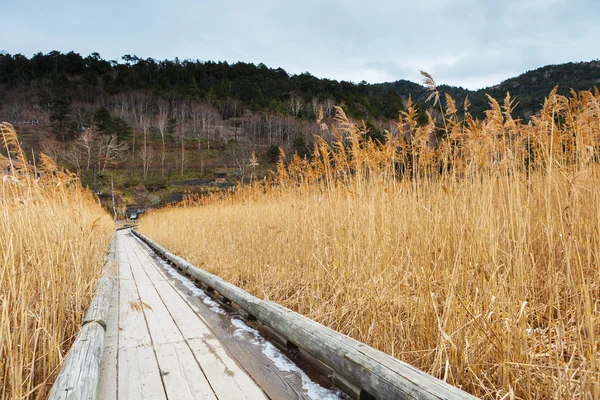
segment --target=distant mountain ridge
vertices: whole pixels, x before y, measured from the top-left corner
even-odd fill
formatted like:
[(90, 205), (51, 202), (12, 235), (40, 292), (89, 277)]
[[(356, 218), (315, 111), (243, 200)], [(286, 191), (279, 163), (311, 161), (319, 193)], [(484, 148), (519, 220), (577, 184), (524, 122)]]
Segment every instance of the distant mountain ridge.
[[(472, 90), (446, 85), (440, 85), (438, 90), (450, 94), (460, 105), (468, 94), (471, 105), (471, 114), (480, 116), (489, 108), (486, 93), (499, 101), (503, 99), (508, 92), (519, 102), (515, 112), (520, 117), (527, 118), (539, 111), (544, 100), (553, 88), (557, 85), (559, 94), (568, 95), (571, 88), (576, 91), (591, 90), (600, 85), (600, 60), (592, 61), (549, 65), (528, 71), (516, 77), (510, 78), (496, 85), (478, 90)], [(400, 80), (395, 82), (376, 84), (384, 89), (391, 88), (404, 98), (412, 95), (413, 100), (420, 102), (426, 100), (427, 92), (423, 86), (406, 80)]]
[[(292, 75), (280, 68), (270, 68), (262, 64), (183, 60), (163, 61), (127, 55), (122, 57), (122, 64), (112, 60), (103, 60), (97, 52), (85, 57), (74, 52), (64, 53), (54, 51), (47, 54), (38, 53), (31, 58), (0, 52), (0, 114), (6, 114), (15, 98), (19, 98), (21, 107), (36, 103), (47, 108), (50, 96), (65, 102), (77, 101), (89, 103), (102, 101), (104, 97), (135, 91), (150, 91), (158, 97), (188, 99), (206, 101), (218, 107), (224, 119), (239, 117), (239, 110), (293, 115), (297, 118), (313, 120), (318, 112), (318, 106), (325, 103), (342, 105), (348, 114), (358, 119), (387, 120), (396, 119), (409, 95), (416, 103), (423, 103), (427, 97), (427, 90), (420, 84), (405, 80), (378, 84), (358, 83), (317, 78), (309, 73)], [(447, 85), (440, 85), (438, 90), (448, 93), (460, 104), (469, 96), (472, 116), (481, 117), (489, 107), (486, 93), (500, 101), (509, 93), (519, 102), (514, 115), (527, 119), (539, 110), (546, 96), (558, 84), (560, 94), (568, 94), (570, 89), (589, 90), (600, 84), (600, 60), (545, 66), (506, 80), (497, 85), (475, 91)]]

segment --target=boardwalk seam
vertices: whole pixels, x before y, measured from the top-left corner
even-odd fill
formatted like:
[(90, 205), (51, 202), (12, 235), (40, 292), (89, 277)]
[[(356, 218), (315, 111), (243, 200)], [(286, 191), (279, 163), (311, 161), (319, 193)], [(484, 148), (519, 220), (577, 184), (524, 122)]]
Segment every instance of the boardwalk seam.
[[(144, 268), (144, 273), (147, 277), (152, 286), (155, 290), (158, 296), (162, 302), (171, 318), (174, 322), (183, 339), (182, 341), (174, 342), (172, 343), (179, 343), (184, 342), (187, 346), (190, 352), (197, 364), (200, 370), (204, 376), (214, 394), (216, 398), (218, 398), (217, 394), (213, 386), (201, 365), (195, 354), (188, 341), (185, 337), (182, 330), (176, 322), (170, 310), (167, 306), (162, 296), (159, 291), (156, 287), (153, 281), (148, 274)], [(150, 263), (156, 264), (155, 260), (153, 260), (149, 257), (142, 250), (142, 254), (147, 258)], [(134, 237), (134, 241), (136, 244), (138, 249), (142, 249), (140, 245)], [(135, 254), (139, 261), (141, 261), (138, 254)], [(161, 378), (162, 380), (162, 373)]]
[[(168, 396), (162, 370), (160, 369), (160, 365), (154, 344), (154, 340), (147, 320), (146, 311), (143, 307), (142, 310), (145, 323), (149, 334), (150, 340), (150, 345), (152, 348), (153, 353), (159, 370), (159, 374), (164, 393), (167, 400)], [(136, 289), (138, 297), (141, 302), (141, 296), (139, 290), (138, 284), (133, 273), (133, 269), (131, 269), (132, 276)], [(125, 254), (130, 267), (131, 265), (131, 260), (129, 254), (126, 249)], [(131, 233), (128, 234), (133, 237)], [(136, 347), (141, 347), (140, 345)], [(127, 236), (124, 237), (127, 238)]]

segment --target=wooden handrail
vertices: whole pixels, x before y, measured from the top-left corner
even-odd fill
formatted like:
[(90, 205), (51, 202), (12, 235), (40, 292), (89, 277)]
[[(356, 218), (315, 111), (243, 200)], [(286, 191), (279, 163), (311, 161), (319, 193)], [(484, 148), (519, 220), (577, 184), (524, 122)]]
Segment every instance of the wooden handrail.
[(449, 399), (477, 399), (475, 397), (406, 363), (356, 340), (322, 325), (280, 305), (267, 300), (262, 300), (220, 278), (197, 267), (170, 252), (144, 235), (136, 231), (131, 231), (137, 236), (184, 273), (219, 293), (223, 297), (235, 303), (246, 312), (287, 340), (312, 355), (361, 390), (361, 398), (392, 399), (430, 399), (434, 400)]
[(114, 282), (116, 236), (114, 234), (110, 247), (102, 278), (98, 282), (94, 296), (82, 322), (82, 327), (75, 340), (51, 389), (48, 400), (74, 400), (78, 399), (95, 400), (97, 396), (100, 370), (104, 348), (104, 339)]

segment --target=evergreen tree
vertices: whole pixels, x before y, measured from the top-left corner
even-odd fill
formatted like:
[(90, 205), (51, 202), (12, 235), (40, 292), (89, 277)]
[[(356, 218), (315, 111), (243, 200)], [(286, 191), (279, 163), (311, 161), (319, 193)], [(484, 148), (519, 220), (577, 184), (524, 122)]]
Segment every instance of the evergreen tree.
[(131, 127), (127, 123), (127, 122), (120, 118), (116, 117), (111, 119), (110, 123), (107, 130), (107, 133), (114, 135), (118, 138), (118, 140), (122, 142), (127, 140), (131, 136), (133, 132)]
[(97, 110), (94, 115), (94, 122), (96, 126), (99, 133), (104, 134), (108, 134), (111, 123), (112, 122), (110, 112), (104, 106), (100, 106)]
[(52, 86), (52, 90), (49, 111), (49, 117), (52, 131), (58, 139), (64, 142), (72, 139), (75, 135), (75, 131), (73, 122), (70, 116), (72, 101), (68, 81), (66, 75), (59, 75), (54, 78)]

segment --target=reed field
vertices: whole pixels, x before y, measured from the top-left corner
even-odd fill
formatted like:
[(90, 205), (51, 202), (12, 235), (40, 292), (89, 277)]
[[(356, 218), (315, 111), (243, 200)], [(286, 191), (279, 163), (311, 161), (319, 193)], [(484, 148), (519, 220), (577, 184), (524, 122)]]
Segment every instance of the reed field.
[(75, 336), (79, 330), (81, 321), (90, 301), (102, 270), (114, 226), (111, 218), (103, 210), (91, 192), (84, 190), (74, 176), (58, 169), (49, 158), (41, 156), (41, 165), (30, 167), (12, 125), (1, 123), (0, 128), (3, 150), (0, 155), (0, 399), (45, 399)]
[[(365, 125), (350, 123), (339, 108), (336, 121), (319, 135), (312, 157), (281, 159), (275, 178), (241, 187), (229, 195), (195, 199), (145, 215), (140, 222), (140, 231), (194, 264), (220, 276), (262, 298), (268, 298), (409, 363), (485, 399), (596, 399), (600, 398), (600, 146), (600, 94), (596, 92), (573, 93), (569, 98), (550, 93), (540, 113), (527, 124), (510, 117), (514, 103), (508, 96), (502, 105), (491, 99), (486, 119), (477, 121), (468, 114), (468, 101), (458, 106), (448, 97), (442, 109), (435, 83), (427, 77), (432, 96), (429, 123), (420, 126), (416, 121), (417, 110), (411, 103), (398, 121), (400, 134), (388, 135), (385, 144), (365, 139)], [(433, 133), (442, 139), (432, 144)]]

